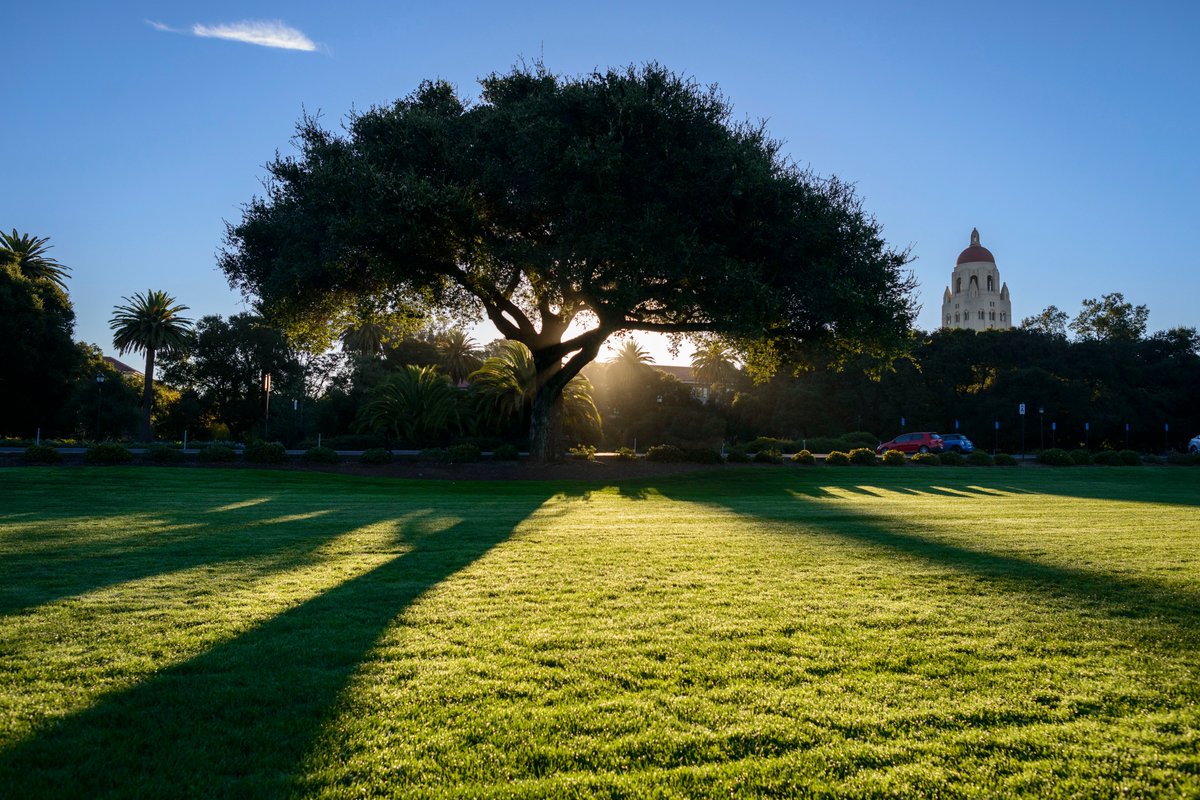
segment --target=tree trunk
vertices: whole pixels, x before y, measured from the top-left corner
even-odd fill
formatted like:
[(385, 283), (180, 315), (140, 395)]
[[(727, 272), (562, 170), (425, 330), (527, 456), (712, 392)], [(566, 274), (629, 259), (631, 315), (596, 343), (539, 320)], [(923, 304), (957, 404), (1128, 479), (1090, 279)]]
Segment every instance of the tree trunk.
[(139, 436), (142, 441), (148, 443), (153, 441), (153, 432), (151, 422), (151, 416), (153, 397), (153, 376), (155, 357), (155, 352), (153, 348), (147, 348), (144, 378), (142, 409), (142, 418), (140, 422)]
[(561, 390), (549, 385), (542, 384), (536, 391), (532, 407), (530, 437), (530, 454), (532, 459), (541, 463), (550, 463), (562, 461), (565, 449), (563, 426), (563, 403)]

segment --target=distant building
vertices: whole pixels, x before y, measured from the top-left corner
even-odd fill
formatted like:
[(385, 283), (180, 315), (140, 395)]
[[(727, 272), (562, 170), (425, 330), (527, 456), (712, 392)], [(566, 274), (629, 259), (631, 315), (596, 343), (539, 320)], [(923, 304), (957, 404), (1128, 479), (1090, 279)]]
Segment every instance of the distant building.
[(692, 367), (679, 365), (660, 365), (654, 364), (653, 368), (665, 374), (673, 377), (689, 388), (692, 397), (699, 400), (703, 403), (707, 403), (709, 398), (709, 387), (697, 379)]
[(112, 367), (123, 376), (130, 376), (139, 378), (143, 377), (143, 373), (113, 357), (108, 356), (104, 356), (103, 359), (108, 365)]
[(969, 246), (959, 254), (951, 279), (951, 285), (945, 289), (942, 306), (942, 328), (981, 330), (1004, 330), (1012, 328), (1011, 302), (1007, 283), (1001, 283), (998, 269), (993, 254), (981, 245), (978, 229), (972, 229)]

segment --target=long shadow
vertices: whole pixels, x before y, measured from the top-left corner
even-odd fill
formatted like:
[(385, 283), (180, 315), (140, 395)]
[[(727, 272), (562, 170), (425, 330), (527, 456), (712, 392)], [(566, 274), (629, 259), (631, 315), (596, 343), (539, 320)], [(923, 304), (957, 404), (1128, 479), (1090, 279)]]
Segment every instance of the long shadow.
[(146, 682), (35, 732), (30, 738), (0, 754), (0, 787), (10, 797), (88, 798), (111, 794), (129, 796), (279, 797), (288, 794), (299, 765), (353, 674), (387, 626), (428, 590), (463, 569), (509, 537), (516, 526), (551, 496), (550, 492), (527, 491), (497, 500), (468, 519), (438, 533), (400, 535), (396, 544), (413, 548), (369, 571), (283, 613), (250, 632), (161, 673)]
[[(131, 536), (89, 541), (85, 534), (64, 536), (59, 543), (25, 552), (8, 552), (0, 556), (0, 616), (10, 615), (57, 600), (109, 586), (199, 566), (265, 559), (276, 561), (281, 568), (294, 564), (333, 538), (330, 519), (336, 516), (337, 507), (310, 509), (309, 513), (282, 515), (270, 502), (227, 514), (203, 515), (187, 510), (154, 509), (152, 529)], [(298, 510), (301, 505), (288, 502), (289, 510)]]
[[(662, 484), (658, 489), (664, 496), (679, 501), (714, 505), (746, 517), (796, 524), (806, 531), (854, 542), (986, 578), (997, 590), (1048, 599), (1069, 599), (1075, 606), (1088, 608), (1109, 619), (1136, 619), (1148, 623), (1135, 634), (1126, 626), (1120, 629), (1135, 637), (1139, 645), (1176, 652), (1200, 649), (1200, 594), (1147, 579), (1134, 579), (1110, 573), (1041, 562), (1021, 555), (1000, 553), (923, 536), (913, 530), (920, 523), (865, 513), (858, 507), (824, 503), (820, 513), (794, 486), (782, 493), (777, 485), (757, 492), (694, 492), (691, 487)], [(844, 525), (831, 521), (830, 513), (844, 520)], [(948, 482), (936, 480), (941, 487)]]

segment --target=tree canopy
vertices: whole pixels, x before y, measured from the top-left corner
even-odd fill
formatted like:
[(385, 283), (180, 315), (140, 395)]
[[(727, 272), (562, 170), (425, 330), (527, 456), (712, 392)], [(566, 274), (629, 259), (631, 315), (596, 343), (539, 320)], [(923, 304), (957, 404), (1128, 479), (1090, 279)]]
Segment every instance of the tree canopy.
[(298, 153), (271, 161), (265, 197), (253, 199), (230, 230), (220, 263), (232, 285), (260, 301), (263, 311), (295, 334), (340, 333), (363, 298), (410, 313), (486, 314), (504, 336), (530, 348), (539, 382), (532, 417), (533, 451), (544, 459), (561, 454), (561, 391), (612, 334), (624, 331), (709, 332), (744, 341), (771, 340), (779, 349), (820, 339), (874, 347), (900, 342), (914, 315), (906, 254), (891, 249), (849, 185), (797, 168), (761, 124), (735, 123), (724, 96), (655, 64), (569, 78), (551, 75), (539, 65), (483, 78), (478, 102), (463, 98), (446, 82), (427, 82), (405, 99), (350, 116), (343, 135), (327, 130), (314, 118), (302, 119), (295, 141)]

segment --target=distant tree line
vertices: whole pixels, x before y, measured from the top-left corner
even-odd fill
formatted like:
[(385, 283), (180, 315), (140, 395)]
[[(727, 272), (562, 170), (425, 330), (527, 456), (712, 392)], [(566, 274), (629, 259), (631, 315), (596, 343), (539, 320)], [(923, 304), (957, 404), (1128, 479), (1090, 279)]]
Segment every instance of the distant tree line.
[[(202, 316), (193, 326), (178, 314), (185, 308), (160, 291), (134, 295), (113, 311), (114, 346), (141, 352), (158, 368), (157, 382), (119, 373), (95, 345), (73, 342), (74, 313), (66, 291), (68, 268), (49, 257), (47, 240), (14, 232), (0, 235), (0, 335), (8, 348), (0, 366), (0, 436), (31, 437), (39, 427), (45, 437), (146, 439), (148, 421), (156, 437), (166, 439), (280, 440), (294, 447), (322, 436), (327, 443), (357, 446), (429, 447), (464, 441), (527, 446), (537, 373), (528, 347), (501, 339), (481, 347), (460, 329), (420, 326), (412, 319), (365, 313), (346, 329), (333, 350), (308, 349), (252, 313)], [(563, 389), (567, 441), (613, 448), (669, 443), (688, 448), (733, 445), (764, 436), (800, 441), (864, 430), (883, 440), (905, 430), (961, 431), (972, 437), (980, 448), (1021, 449), (1020, 403), (1026, 404), (1024, 447), (1131, 447), (1142, 450), (1179, 448), (1200, 431), (1200, 338), (1193, 327), (1146, 333), (1148, 310), (1115, 293), (1084, 301), (1076, 317), (1051, 306), (1010, 331), (912, 331), (904, 355), (884, 362), (862, 353), (836, 361), (828, 353), (791, 365), (755, 382), (743, 354), (718, 337), (701, 341), (692, 360), (691, 385), (659, 369), (634, 338), (617, 339), (615, 356), (592, 363)], [(269, 417), (264, 376), (272, 376)]]

